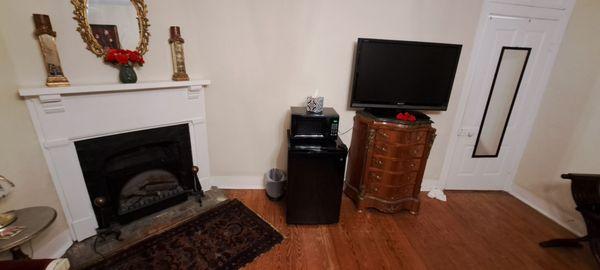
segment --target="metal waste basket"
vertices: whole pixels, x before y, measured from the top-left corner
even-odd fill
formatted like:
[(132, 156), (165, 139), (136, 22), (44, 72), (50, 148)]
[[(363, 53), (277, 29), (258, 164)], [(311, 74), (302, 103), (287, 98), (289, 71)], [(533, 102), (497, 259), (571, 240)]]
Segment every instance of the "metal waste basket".
[(283, 196), (285, 192), (285, 187), (287, 179), (284, 171), (279, 169), (273, 168), (268, 171), (264, 176), (265, 180), (266, 193), (268, 198), (272, 200), (280, 200)]

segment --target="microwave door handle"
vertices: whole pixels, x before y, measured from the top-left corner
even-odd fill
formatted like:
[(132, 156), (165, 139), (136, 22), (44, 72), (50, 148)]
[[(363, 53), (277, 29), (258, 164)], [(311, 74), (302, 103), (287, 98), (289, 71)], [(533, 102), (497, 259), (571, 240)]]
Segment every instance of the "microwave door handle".
[(304, 138), (322, 138), (325, 137), (321, 134), (311, 134), (313, 135), (305, 134), (298, 134), (293, 137)]

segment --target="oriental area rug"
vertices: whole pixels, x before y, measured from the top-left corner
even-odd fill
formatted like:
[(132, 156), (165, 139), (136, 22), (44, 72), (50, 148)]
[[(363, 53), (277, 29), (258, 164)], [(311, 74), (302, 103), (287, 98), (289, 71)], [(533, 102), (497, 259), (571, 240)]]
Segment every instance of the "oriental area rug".
[(239, 269), (276, 245), (283, 240), (283, 236), (269, 224), (238, 200), (229, 200), (210, 210), (196, 217), (162, 233), (148, 238), (110, 257), (86, 269), (136, 270), (149, 269)]

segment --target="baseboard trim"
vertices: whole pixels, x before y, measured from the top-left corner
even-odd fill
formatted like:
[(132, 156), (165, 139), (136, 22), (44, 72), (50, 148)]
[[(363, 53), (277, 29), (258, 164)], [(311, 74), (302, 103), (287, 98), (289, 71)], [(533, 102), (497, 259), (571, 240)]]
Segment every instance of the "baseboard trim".
[(581, 217), (575, 217), (569, 213), (564, 211), (540, 198), (531, 192), (515, 184), (513, 184), (508, 192), (513, 196), (536, 210), (540, 213), (547, 217), (579, 237), (586, 236), (586, 231), (584, 222)]
[[(210, 183), (210, 186), (205, 186), (203, 182), (203, 188), (208, 188), (211, 186), (215, 186), (222, 189), (265, 189), (263, 175), (247, 175), (245, 176), (212, 176), (208, 178), (207, 183)], [(428, 179), (423, 179), (421, 187), (421, 191), (429, 191), (435, 187), (439, 187), (440, 183), (438, 180)]]
[(431, 179), (423, 179), (421, 186), (421, 191), (430, 191), (435, 188), (441, 188), (441, 182), (437, 180)]
[(222, 189), (264, 189), (264, 183), (262, 175), (246, 175), (244, 176), (210, 176), (209, 181), (211, 186), (215, 186)]
[(58, 234), (52, 239), (44, 243), (39, 243), (34, 251), (33, 258), (37, 259), (53, 258), (51, 259), (59, 258), (64, 255), (67, 250), (73, 243), (70, 235), (70, 231), (68, 229)]

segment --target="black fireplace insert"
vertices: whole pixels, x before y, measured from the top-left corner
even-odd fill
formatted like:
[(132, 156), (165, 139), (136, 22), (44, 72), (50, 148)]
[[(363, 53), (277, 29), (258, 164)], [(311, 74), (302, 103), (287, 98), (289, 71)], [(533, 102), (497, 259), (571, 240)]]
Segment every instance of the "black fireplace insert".
[(123, 224), (184, 201), (194, 189), (195, 180), (192, 168), (193, 164), (188, 124), (177, 125), (132, 132), (78, 141), (75, 145), (92, 205), (100, 228), (106, 228), (114, 221)]

